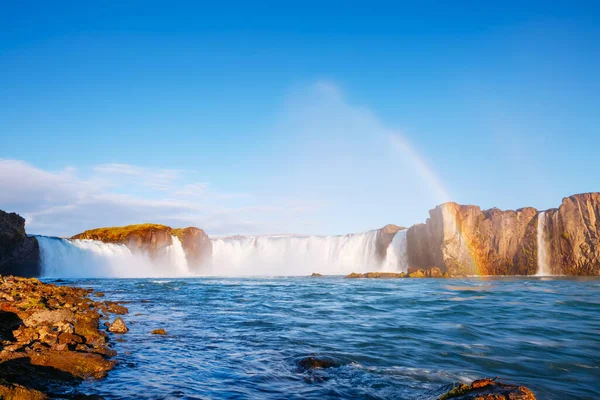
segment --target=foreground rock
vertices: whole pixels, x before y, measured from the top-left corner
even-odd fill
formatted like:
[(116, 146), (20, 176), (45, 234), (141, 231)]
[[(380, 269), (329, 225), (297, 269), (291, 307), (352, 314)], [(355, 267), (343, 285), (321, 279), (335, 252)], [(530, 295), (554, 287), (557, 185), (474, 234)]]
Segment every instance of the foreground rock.
[(442, 389), (444, 393), (434, 398), (438, 400), (447, 400), (451, 399), (460, 400), (536, 400), (535, 396), (530, 390), (525, 387), (505, 384), (494, 379), (486, 378), (485, 379), (477, 380), (468, 385), (462, 383), (450, 385), (446, 388)]
[(76, 383), (84, 379), (104, 377), (114, 364), (110, 359), (117, 353), (110, 348), (107, 334), (99, 329), (100, 318), (112, 308), (110, 302), (94, 302), (88, 296), (89, 290), (42, 283), (34, 278), (28, 279), (2, 275), (0, 279), (0, 337), (2, 345), (0, 349), (0, 398), (39, 398), (35, 392), (29, 397), (9, 393), (20, 393), (24, 390), (47, 392), (66, 383)]
[(27, 388), (21, 385), (11, 383), (0, 380), (0, 399), (13, 400), (44, 400), (48, 398), (48, 396), (41, 392), (33, 389)]
[(6, 213), (0, 209), (0, 274), (15, 274), (28, 277), (38, 276), (40, 272), (39, 259), (39, 245), (36, 237), (27, 237), (25, 230), (25, 220), (17, 214), (13, 213)]
[(116, 318), (114, 322), (110, 325), (108, 329), (110, 332), (117, 333), (125, 333), (129, 330), (123, 320), (119, 317), (120, 318)]

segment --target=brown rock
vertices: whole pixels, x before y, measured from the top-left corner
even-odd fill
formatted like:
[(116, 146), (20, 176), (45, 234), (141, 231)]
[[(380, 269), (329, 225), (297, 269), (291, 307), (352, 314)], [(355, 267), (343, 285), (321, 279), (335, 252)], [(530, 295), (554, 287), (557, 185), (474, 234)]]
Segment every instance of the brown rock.
[(151, 332), (152, 334), (159, 335), (166, 335), (166, 333), (165, 329), (161, 328), (157, 329), (156, 329)]
[(66, 372), (74, 376), (82, 379), (93, 378), (101, 378), (105, 376), (108, 371), (112, 368), (113, 364), (98, 354), (77, 352), (48, 350), (48, 351), (30, 354), (31, 365), (51, 367), (61, 371)]
[(451, 399), (458, 400), (534, 400), (536, 399), (533, 393), (525, 387), (506, 384), (496, 381), (495, 379), (485, 378), (486, 379), (476, 380), (469, 385), (460, 383), (452, 385), (452, 387), (445, 391), (441, 396), (437, 397), (437, 400), (447, 400)]
[(84, 342), (84, 340), (81, 336), (71, 333), (63, 333), (58, 336), (58, 342), (61, 344), (71, 345), (80, 344)]
[(365, 278), (376, 279), (390, 279), (405, 278), (407, 274), (403, 273), (383, 272), (368, 272), (366, 273), (351, 273), (344, 278), (357, 279)]
[(48, 398), (45, 394), (36, 390), (22, 386), (17, 384), (0, 381), (0, 399), (9, 400), (44, 400)]
[(600, 193), (585, 193), (571, 196), (563, 199), (562, 203), (558, 209), (547, 210), (545, 220), (545, 230), (544, 234), (546, 245), (546, 250), (549, 255), (549, 264), (554, 274), (575, 275), (600, 275)]
[(40, 324), (55, 324), (63, 322), (75, 322), (75, 316), (72, 311), (63, 309), (53, 310), (39, 311), (34, 313), (23, 321), (26, 326), (36, 326)]
[(110, 332), (117, 333), (124, 333), (128, 332), (128, 329), (122, 318), (118, 317), (111, 325), (108, 329)]

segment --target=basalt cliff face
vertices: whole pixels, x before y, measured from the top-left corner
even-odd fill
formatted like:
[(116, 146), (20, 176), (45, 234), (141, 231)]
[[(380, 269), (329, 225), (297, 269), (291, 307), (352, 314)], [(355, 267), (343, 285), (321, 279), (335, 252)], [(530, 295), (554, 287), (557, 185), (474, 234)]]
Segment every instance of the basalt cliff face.
[(559, 208), (546, 211), (544, 231), (546, 250), (548, 254), (548, 263), (553, 273), (568, 275), (600, 275), (600, 193), (587, 193), (564, 198)]
[(600, 193), (586, 193), (565, 198), (559, 208), (541, 212), (533, 208), (503, 211), (498, 209), (482, 210), (476, 206), (445, 203), (430, 211), (430, 217), (425, 223), (412, 226), (407, 233), (408, 262), (411, 267), (427, 269), (437, 267), (453, 276), (468, 275), (535, 275), (540, 269), (538, 253), (541, 245), (548, 255), (546, 260), (553, 274), (570, 275), (600, 275)]
[(483, 210), (476, 206), (460, 205), (453, 203), (445, 203), (430, 211), (430, 217), (425, 224), (414, 225), (407, 232), (409, 265), (420, 268), (438, 267), (452, 275), (531, 275), (537, 272), (537, 252), (536, 233), (537, 211), (532, 208), (525, 208), (514, 211), (502, 211), (497, 209)]
[(10, 274), (31, 277), (39, 275), (40, 271), (39, 256), (39, 245), (36, 238), (27, 236), (25, 230), (25, 219), (14, 213), (6, 213), (0, 209), (0, 274)]

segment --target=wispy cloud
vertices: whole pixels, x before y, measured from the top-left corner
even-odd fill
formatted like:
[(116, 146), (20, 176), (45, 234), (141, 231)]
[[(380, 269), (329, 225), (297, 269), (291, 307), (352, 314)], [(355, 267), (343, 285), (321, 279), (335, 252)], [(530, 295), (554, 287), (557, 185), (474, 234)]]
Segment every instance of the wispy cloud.
[[(77, 170), (73, 168), (56, 172), (46, 171), (20, 160), (0, 159), (0, 208), (21, 213), (27, 219), (28, 231), (33, 233), (68, 236), (93, 227), (148, 222), (156, 222), (179, 226), (197, 225), (214, 234), (251, 233), (269, 228), (261, 219), (270, 219), (273, 215), (288, 216), (303, 210), (292, 203), (274, 206), (256, 203), (250, 194), (220, 192), (211, 190), (208, 184), (195, 182), (185, 183), (186, 171), (153, 168), (149, 169), (125, 164), (98, 165), (90, 169)], [(243, 207), (227, 204), (228, 199), (236, 199), (241, 197), (249, 201)], [(152, 193), (150, 197), (134, 194), (140, 186)], [(127, 187), (127, 193), (122, 192)]]
[(273, 126), (268, 151), (255, 157), (243, 191), (222, 190), (223, 187), (234, 188), (241, 182), (234, 176), (219, 179), (229, 179), (228, 184), (194, 170), (185, 170), (114, 163), (82, 168), (69, 166), (57, 171), (45, 170), (21, 160), (0, 159), (0, 209), (19, 212), (28, 219), (28, 232), (43, 234), (70, 235), (93, 227), (148, 222), (164, 223), (173, 226), (194, 225), (203, 228), (213, 235), (283, 233), (341, 233), (376, 228), (387, 223), (410, 224), (424, 219), (428, 208), (448, 197), (431, 167), (408, 142), (401, 132), (387, 125), (369, 108), (349, 103), (338, 86), (328, 81), (321, 81), (293, 92), (286, 98)]

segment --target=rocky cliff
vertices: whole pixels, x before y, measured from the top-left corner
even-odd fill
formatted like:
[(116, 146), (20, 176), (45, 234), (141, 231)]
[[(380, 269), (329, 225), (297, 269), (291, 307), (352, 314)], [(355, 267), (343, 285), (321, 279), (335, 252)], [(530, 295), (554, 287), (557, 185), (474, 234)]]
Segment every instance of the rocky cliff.
[(102, 241), (106, 243), (112, 243), (125, 244), (132, 252), (145, 252), (151, 256), (155, 256), (163, 249), (172, 244), (172, 228), (164, 225), (154, 224), (139, 224), (137, 225), (131, 225), (120, 227), (111, 227), (92, 229), (73, 236), (71, 239), (89, 239)]
[(548, 263), (553, 273), (568, 275), (600, 275), (600, 193), (585, 193), (571, 196), (563, 199), (562, 203), (559, 208), (546, 211), (543, 226), (546, 249), (548, 256)]
[(7, 274), (18, 275), (28, 277), (38, 276), (40, 272), (39, 253), (39, 245), (36, 238), (27, 236), (25, 230), (25, 219), (15, 213), (6, 213), (0, 209), (0, 274)]
[(212, 243), (206, 233), (201, 229), (194, 227), (189, 227), (185, 228), (177, 228), (172, 231), (174, 235), (178, 237), (182, 244), (190, 269), (195, 270), (199, 269), (202, 264), (209, 260), (212, 254)]
[(174, 229), (168, 226), (156, 224), (139, 224), (120, 227), (99, 228), (90, 230), (73, 236), (71, 239), (87, 239), (98, 240), (107, 243), (117, 243), (125, 245), (134, 252), (140, 252), (148, 254), (152, 257), (160, 255), (162, 250), (173, 244), (173, 236), (175, 236), (180, 240), (189, 265), (191, 269), (197, 269), (208, 259), (212, 253), (212, 243), (206, 233), (201, 229), (195, 227), (179, 228)]
[[(547, 262), (553, 274), (576, 275), (600, 275), (600, 193), (587, 193), (565, 198), (559, 208), (544, 212), (545, 216), (540, 222), (540, 214), (534, 207), (503, 211), (498, 209), (482, 210), (476, 206), (445, 203), (430, 211), (430, 217), (425, 223), (412, 226), (407, 234), (409, 266), (417, 268), (437, 267), (451, 275), (535, 275), (539, 270), (538, 246), (543, 246), (547, 255)], [(538, 226), (542, 231), (538, 239)]]
[(377, 230), (376, 245), (376, 252), (379, 258), (382, 260), (386, 259), (387, 250), (389, 246), (397, 232), (407, 228), (391, 224), (389, 224)]

